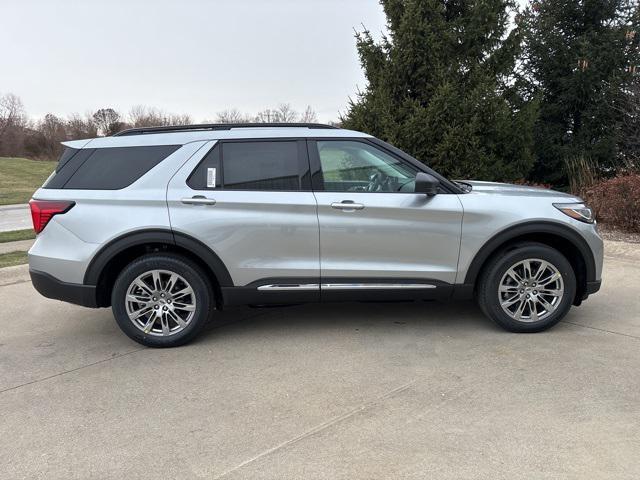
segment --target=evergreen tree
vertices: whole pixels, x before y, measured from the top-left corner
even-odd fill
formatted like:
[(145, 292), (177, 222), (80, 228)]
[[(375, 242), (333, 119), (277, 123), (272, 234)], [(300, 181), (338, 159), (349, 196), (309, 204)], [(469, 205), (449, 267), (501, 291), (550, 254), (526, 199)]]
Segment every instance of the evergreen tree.
[(540, 113), (535, 129), (536, 161), (532, 175), (533, 179), (558, 185), (567, 185), (565, 163), (580, 159), (590, 161), (603, 173), (614, 170), (624, 135), (624, 114), (638, 61), (638, 0), (535, 0), (523, 17), (522, 27), (526, 31), (524, 66), (529, 75), (530, 87), (540, 97)]
[(515, 2), (511, 0), (380, 0), (387, 18), (388, 33), (377, 43), (368, 30), (357, 35), (357, 47), (368, 85), (349, 105), (348, 111), (342, 119), (344, 127), (363, 130), (394, 144), (440, 172), (454, 178), (474, 178), (494, 180), (514, 180), (526, 176), (533, 162), (532, 147), (532, 129), (536, 113), (535, 102), (524, 102), (517, 88), (519, 84), (513, 73), (521, 41), (519, 28), (512, 28), (511, 15), (515, 13)]

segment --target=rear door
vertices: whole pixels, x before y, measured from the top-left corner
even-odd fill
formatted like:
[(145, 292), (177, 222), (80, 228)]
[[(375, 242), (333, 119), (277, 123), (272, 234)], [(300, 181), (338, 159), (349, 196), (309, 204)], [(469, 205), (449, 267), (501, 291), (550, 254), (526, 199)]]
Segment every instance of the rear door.
[(418, 168), (366, 139), (319, 139), (308, 142), (313, 176), (314, 191), (317, 199), (320, 232), (321, 286), (323, 299), (342, 296), (357, 297), (357, 291), (368, 292), (362, 297), (379, 298), (388, 289), (393, 294), (404, 290), (409, 297), (431, 297), (440, 286), (445, 293), (455, 281), (461, 233), (462, 207), (457, 195), (444, 192), (431, 197), (414, 192), (415, 178)]
[(282, 292), (292, 284), (313, 285), (306, 290), (305, 300), (317, 300), (319, 296), (319, 252), (318, 225), (315, 199), (310, 187), (310, 178), (306, 142), (294, 139), (259, 139), (210, 142), (200, 154), (188, 161), (169, 183), (167, 195), (172, 230), (195, 238), (208, 246), (224, 263), (236, 287), (248, 287), (247, 291)]

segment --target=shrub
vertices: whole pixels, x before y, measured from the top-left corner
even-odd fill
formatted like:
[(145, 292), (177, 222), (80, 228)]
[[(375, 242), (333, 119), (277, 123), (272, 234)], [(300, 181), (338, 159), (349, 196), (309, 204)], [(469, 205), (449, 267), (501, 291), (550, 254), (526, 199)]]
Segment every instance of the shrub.
[(640, 233), (640, 174), (621, 175), (598, 183), (586, 191), (585, 199), (594, 211), (596, 218), (604, 224), (626, 231)]

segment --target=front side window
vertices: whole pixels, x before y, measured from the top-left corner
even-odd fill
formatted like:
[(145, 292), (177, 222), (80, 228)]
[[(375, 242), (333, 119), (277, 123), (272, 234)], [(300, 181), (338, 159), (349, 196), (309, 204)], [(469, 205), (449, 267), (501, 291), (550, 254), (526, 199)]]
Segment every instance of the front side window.
[(413, 192), (415, 177), (418, 170), (411, 165), (407, 164), (375, 147), (364, 142), (331, 140), (329, 141), (317, 141), (317, 146), (325, 191), (342, 192)]

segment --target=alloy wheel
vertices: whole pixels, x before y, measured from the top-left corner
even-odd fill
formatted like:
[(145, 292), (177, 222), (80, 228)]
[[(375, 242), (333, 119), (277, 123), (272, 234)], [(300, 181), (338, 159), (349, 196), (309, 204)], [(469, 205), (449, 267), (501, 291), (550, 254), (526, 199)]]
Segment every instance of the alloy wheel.
[(564, 282), (561, 274), (556, 266), (547, 261), (539, 259), (526, 259), (516, 263), (507, 270), (500, 281), (498, 295), (500, 304), (504, 312), (515, 320), (522, 322), (536, 322), (549, 316), (560, 306), (564, 293)]
[(173, 272), (166, 270), (150, 270), (138, 276), (128, 287), (125, 302), (127, 315), (134, 325), (148, 335), (161, 336), (173, 335), (182, 331), (187, 327), (194, 317), (196, 309), (196, 297), (192, 287), (185, 278)]

